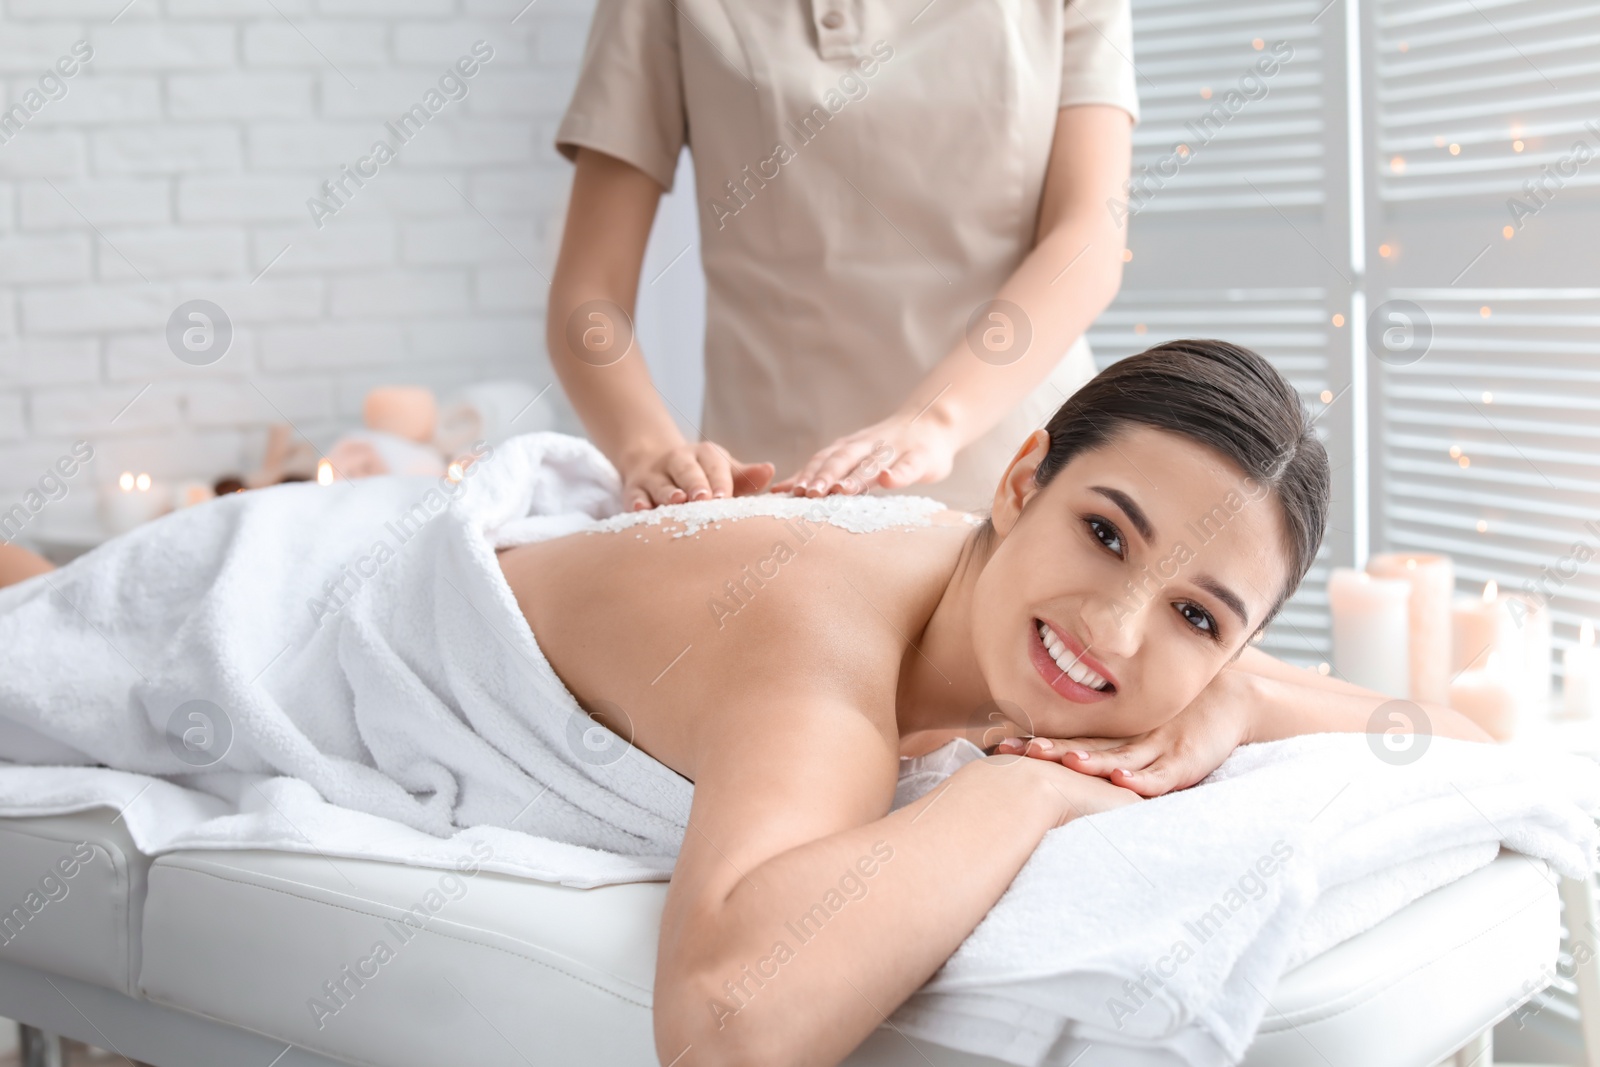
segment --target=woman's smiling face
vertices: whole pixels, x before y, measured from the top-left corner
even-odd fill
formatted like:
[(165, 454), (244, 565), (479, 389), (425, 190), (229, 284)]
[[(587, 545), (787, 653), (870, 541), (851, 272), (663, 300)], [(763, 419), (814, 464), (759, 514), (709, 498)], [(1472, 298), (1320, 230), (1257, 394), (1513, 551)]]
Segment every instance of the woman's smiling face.
[(1288, 558), (1281, 507), (1273, 494), (1210, 448), (1177, 434), (1140, 425), (1123, 426), (1104, 446), (1078, 454), (1042, 489), (1033, 483), (1033, 472), (1045, 455), (1049, 435), (1036, 431), (1003, 477), (992, 515), (997, 540), (977, 581), (973, 601), (975, 655), (991, 694), (1025, 731), (1048, 737), (1127, 737), (1153, 729), (1186, 707), (1257, 631), (1287, 580)]

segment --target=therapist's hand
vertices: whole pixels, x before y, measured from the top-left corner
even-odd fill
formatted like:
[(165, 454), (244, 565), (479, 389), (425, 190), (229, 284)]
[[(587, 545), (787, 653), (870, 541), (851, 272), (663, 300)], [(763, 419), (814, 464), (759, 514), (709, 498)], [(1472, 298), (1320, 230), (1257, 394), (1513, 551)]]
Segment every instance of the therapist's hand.
[(955, 454), (960, 446), (955, 433), (929, 418), (895, 416), (838, 439), (817, 452), (799, 472), (773, 485), (771, 490), (818, 497), (835, 491), (847, 494), (860, 493), (874, 485), (886, 488), (898, 488), (917, 483), (941, 480), (951, 472)]
[(994, 747), (997, 754), (1019, 753), (1056, 762), (1082, 773), (1100, 776), (1149, 798), (1194, 785), (1220, 766), (1239, 745), (1250, 742), (1256, 695), (1252, 676), (1234, 667), (1224, 668), (1202, 693), (1174, 718), (1150, 731), (1129, 738), (1008, 738)]
[(679, 442), (668, 447), (645, 450), (635, 457), (617, 464), (623, 483), (623, 503), (626, 510), (633, 511), (689, 501), (749, 495), (764, 491), (776, 471), (772, 462), (746, 463), (734, 459), (725, 449), (713, 442)]

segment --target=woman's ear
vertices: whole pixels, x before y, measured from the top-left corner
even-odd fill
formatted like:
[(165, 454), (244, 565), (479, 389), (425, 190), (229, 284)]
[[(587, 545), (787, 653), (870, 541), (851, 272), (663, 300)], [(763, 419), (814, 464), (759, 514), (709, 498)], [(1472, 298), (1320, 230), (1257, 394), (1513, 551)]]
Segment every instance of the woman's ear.
[(1040, 429), (1032, 432), (1022, 444), (1002, 476), (995, 495), (991, 517), (995, 531), (1002, 537), (1007, 535), (1020, 517), (1023, 506), (1040, 489), (1034, 479), (1035, 472), (1048, 453), (1050, 438), (1047, 431)]

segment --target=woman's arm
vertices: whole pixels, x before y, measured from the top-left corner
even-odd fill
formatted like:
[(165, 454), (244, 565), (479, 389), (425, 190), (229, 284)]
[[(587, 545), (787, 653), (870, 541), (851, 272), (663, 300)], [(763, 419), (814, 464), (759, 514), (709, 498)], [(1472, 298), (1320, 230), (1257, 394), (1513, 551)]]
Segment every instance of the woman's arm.
[[(624, 507), (631, 508), (754, 492), (771, 479), (771, 464), (742, 464), (712, 442), (687, 443), (656, 390), (632, 327), (641, 265), (662, 189), (653, 179), (631, 165), (603, 153), (579, 147), (564, 233), (547, 306), (546, 339), (553, 368), (594, 443), (616, 466), (624, 481)], [(623, 316), (594, 304), (603, 300)]]
[(885, 816), (898, 766), (893, 745), (852, 708), (814, 707), (766, 716), (760, 740), (724, 742), (699, 768), (689, 828), (671, 882), (662, 923), (653, 1005), (657, 1051), (661, 1064), (786, 1066), (836, 1064), (938, 969), (1005, 890), (1046, 831), (1077, 815), (1137, 801), (1136, 794), (1042, 761), (990, 757), (965, 766), (919, 801)]
[(982, 436), (1044, 380), (1054, 366), (1117, 294), (1122, 275), (1126, 233), (1106, 205), (1123, 194), (1130, 170), (1132, 121), (1126, 111), (1110, 105), (1077, 105), (1059, 110), (1035, 233), (1035, 245), (994, 297), (1020, 307), (1031, 329), (1031, 342), (1019, 359), (989, 362), (975, 358), (964, 335), (918, 384), (891, 418), (824, 447), (798, 473), (773, 487), (782, 490), (798, 481), (837, 484), (882, 440), (895, 449), (895, 458), (877, 480), (892, 488), (945, 476), (956, 451)]
[(1192, 703), (1170, 721), (1138, 737), (1049, 739), (999, 745), (999, 752), (1013, 751), (1061, 763), (1085, 774), (1100, 775), (1148, 797), (1193, 785), (1219, 766), (1238, 745), (1318, 732), (1371, 732), (1376, 728), (1483, 742), (1494, 740), (1486, 731), (1458, 712), (1440, 705), (1405, 702), (1422, 710), (1421, 717), (1402, 707), (1376, 725), (1371, 716), (1381, 707), (1399, 699), (1287, 664), (1253, 647), (1246, 647), (1233, 663), (1223, 669)]
[(55, 566), (43, 557), (20, 546), (0, 542), (0, 588), (23, 581), (36, 575), (54, 570)]
[[(1252, 647), (1245, 648), (1232, 667), (1260, 679), (1261, 691), (1253, 703), (1255, 708), (1249, 740), (1262, 741), (1315, 732), (1367, 732), (1371, 727), (1371, 716), (1381, 705), (1401, 699), (1369, 690), (1343, 680), (1296, 668)], [(1492, 743), (1493, 737), (1466, 716), (1441, 704), (1409, 702), (1425, 713), (1427, 731), (1433, 735)], [(1423, 727), (1424, 723), (1411, 723), (1412, 728)]]

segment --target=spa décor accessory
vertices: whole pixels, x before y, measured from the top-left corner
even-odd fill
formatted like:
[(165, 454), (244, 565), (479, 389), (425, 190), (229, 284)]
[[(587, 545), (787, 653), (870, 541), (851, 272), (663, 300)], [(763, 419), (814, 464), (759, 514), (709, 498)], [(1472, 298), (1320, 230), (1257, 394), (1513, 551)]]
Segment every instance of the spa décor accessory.
[(155, 481), (147, 472), (123, 471), (115, 482), (99, 486), (98, 511), (102, 524), (113, 533), (121, 534), (172, 509), (172, 494), (170, 488)]
[(1562, 714), (1565, 718), (1594, 720), (1600, 717), (1600, 650), (1595, 647), (1595, 631), (1592, 621), (1584, 620), (1580, 625), (1577, 644), (1566, 648), (1563, 653), (1563, 691)]
[(1335, 567), (1327, 584), (1332, 623), (1333, 666), (1340, 677), (1356, 685), (1384, 693), (1399, 695), (1409, 692), (1411, 676), (1410, 633), (1410, 601), (1413, 585), (1402, 578), (1377, 578), (1362, 570)]
[(1365, 570), (1375, 578), (1403, 580), (1410, 586), (1408, 631), (1409, 639), (1409, 687), (1404, 691), (1412, 700), (1424, 703), (1446, 702), (1451, 675), (1451, 603), (1454, 592), (1454, 567), (1450, 556), (1437, 554), (1391, 553), (1371, 557)]

